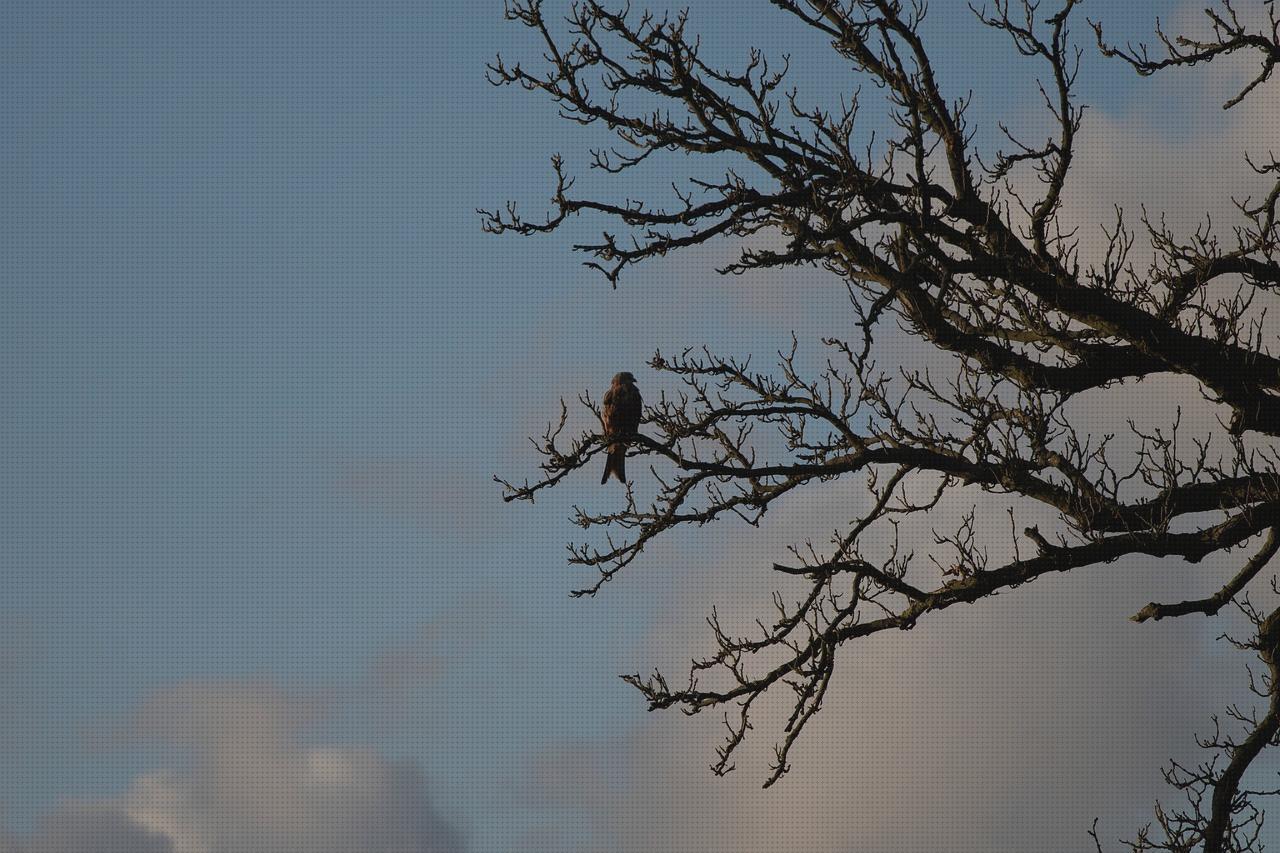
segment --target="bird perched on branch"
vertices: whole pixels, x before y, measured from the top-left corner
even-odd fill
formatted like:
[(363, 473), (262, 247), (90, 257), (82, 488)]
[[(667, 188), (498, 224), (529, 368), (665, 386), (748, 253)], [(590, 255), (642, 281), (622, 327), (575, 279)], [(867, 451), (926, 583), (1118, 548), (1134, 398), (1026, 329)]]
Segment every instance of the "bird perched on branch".
[(636, 433), (641, 420), (642, 406), (641, 396), (635, 384), (635, 377), (629, 372), (620, 372), (613, 377), (611, 386), (604, 396), (602, 410), (605, 439), (608, 443), (606, 464), (601, 483), (606, 483), (611, 473), (615, 475), (619, 481), (625, 483), (625, 455), (628, 442)]

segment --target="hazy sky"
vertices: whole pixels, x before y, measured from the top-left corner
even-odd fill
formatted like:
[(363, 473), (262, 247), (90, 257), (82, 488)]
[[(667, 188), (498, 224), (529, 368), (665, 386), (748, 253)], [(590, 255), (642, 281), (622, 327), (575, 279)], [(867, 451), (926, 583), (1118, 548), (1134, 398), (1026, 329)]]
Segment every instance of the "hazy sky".
[[(558, 120), (548, 101), (486, 84), (483, 65), (497, 52), (529, 59), (537, 48), (494, 2), (7, 2), (0, 31), (0, 750), (0, 850), (301, 851), (659, 849), (981, 849), (1035, 836), (1046, 849), (1080, 849), (1091, 815), (1108, 815), (1110, 836), (1131, 832), (1148, 813), (1161, 762), (1222, 704), (1212, 685), (1242, 681), (1206, 628), (1134, 627), (1123, 618), (1149, 599), (1153, 568), (1118, 586), (1039, 585), (991, 622), (976, 608), (850, 662), (845, 683), (794, 757), (798, 776), (762, 794), (763, 755), (723, 782), (709, 775), (716, 721), (649, 715), (616, 673), (679, 662), (707, 648), (703, 604), (754, 603), (759, 573), (788, 539), (785, 523), (744, 542), (726, 525), (654, 550), (592, 602), (567, 597), (584, 579), (565, 565), (569, 505), (618, 500), (587, 476), (535, 507), (503, 505), (492, 474), (522, 479), (536, 463), (525, 438), (576, 394), (627, 368), (653, 396), (667, 379), (642, 369), (651, 353), (709, 341), (725, 352), (769, 354), (846, 328), (842, 287), (818, 274), (718, 279), (709, 271), (730, 249), (720, 245), (635, 271), (615, 292), (568, 249), (574, 233), (598, 233), (599, 222), (538, 240), (482, 235), (475, 209), (517, 200), (532, 215), (549, 197), (552, 152), (580, 174), (599, 135)], [(1242, 145), (1276, 136), (1260, 106), (1223, 118), (1220, 93), (1176, 79), (1145, 81), (1098, 56), (1082, 14), (1083, 179), (1128, 201), (1216, 198), (1222, 134)], [(927, 30), (948, 94), (974, 93), (973, 120), (1034, 127), (1036, 95), (1024, 61), (957, 2), (937, 0)], [(852, 91), (860, 83), (819, 40), (764, 3), (690, 0), (691, 22), (714, 56), (739, 59), (751, 43), (795, 54), (796, 83), (816, 101)], [(1156, 16), (1176, 20), (1196, 3), (1085, 4), (1117, 39), (1146, 37)], [(639, 195), (694, 168), (676, 156), (616, 192)], [(785, 522), (850, 511), (800, 500), (779, 513)], [(1076, 613), (1099, 617), (1072, 635)], [(1099, 192), (1078, 209), (1106, 211)]]

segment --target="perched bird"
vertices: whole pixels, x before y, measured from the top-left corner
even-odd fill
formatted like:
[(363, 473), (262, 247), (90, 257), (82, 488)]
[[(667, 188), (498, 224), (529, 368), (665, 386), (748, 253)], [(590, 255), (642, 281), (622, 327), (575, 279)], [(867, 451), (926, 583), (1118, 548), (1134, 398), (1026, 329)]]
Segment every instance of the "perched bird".
[(602, 409), (605, 438), (609, 443), (605, 469), (600, 483), (605, 484), (611, 474), (615, 474), (619, 481), (625, 483), (625, 455), (628, 442), (636, 433), (641, 420), (642, 406), (641, 396), (635, 384), (635, 377), (629, 372), (620, 372), (613, 377), (611, 386), (604, 396)]

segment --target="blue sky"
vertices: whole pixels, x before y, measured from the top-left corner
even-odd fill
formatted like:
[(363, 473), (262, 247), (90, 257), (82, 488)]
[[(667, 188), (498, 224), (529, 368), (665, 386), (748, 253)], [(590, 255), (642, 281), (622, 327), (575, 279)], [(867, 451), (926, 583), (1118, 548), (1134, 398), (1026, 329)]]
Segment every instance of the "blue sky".
[[(565, 396), (603, 388), (612, 372), (640, 367), (654, 351), (710, 340), (727, 351), (773, 353), (794, 331), (813, 341), (838, 320), (843, 290), (817, 276), (722, 281), (706, 275), (718, 249), (636, 272), (617, 292), (578, 262), (568, 233), (534, 240), (482, 235), (475, 209), (515, 200), (532, 213), (549, 196), (551, 152), (582, 173), (593, 136), (558, 120), (547, 101), (486, 84), (483, 65), (496, 53), (527, 57), (534, 47), (523, 30), (503, 22), (500, 3), (8, 2), (0, 37), (0, 327), (0, 642), (15, 650), (0, 659), (0, 817), (12, 832), (29, 833), (60, 801), (117, 796), (141, 773), (176, 760), (162, 743), (97, 743), (150, 696), (178, 685), (256, 679), (329, 696), (330, 713), (304, 736), (325, 744), (365, 745), (422, 767), (436, 805), (477, 850), (504, 849), (565, 813), (522, 790), (539, 756), (565, 742), (620, 736), (641, 723), (641, 703), (614, 675), (645, 665), (645, 644), (680, 594), (653, 581), (622, 581), (595, 602), (568, 599), (582, 578), (565, 567), (569, 504), (605, 500), (588, 480), (533, 508), (502, 505), (492, 473), (520, 477), (535, 464), (526, 442)], [(1029, 80), (1001, 41), (973, 27), (964, 4), (937, 3), (929, 33), (953, 95), (976, 90), (975, 119), (1030, 115)], [(693, 0), (690, 18), (717, 56), (741, 56), (747, 44), (797, 52), (797, 83), (819, 98), (853, 84), (822, 44), (765, 5)], [(1093, 109), (1118, 122), (1151, 120), (1151, 86), (1087, 50), (1081, 92)], [(1084, 7), (1119, 38), (1142, 36), (1177, 4), (1149, 1)], [(669, 159), (634, 189), (682, 175), (683, 161)], [(379, 660), (409, 670), (391, 689), (376, 682)], [(717, 545), (714, 536), (678, 556), (692, 564)], [(1191, 130), (1173, 120), (1158, 129), (1172, 139)]]

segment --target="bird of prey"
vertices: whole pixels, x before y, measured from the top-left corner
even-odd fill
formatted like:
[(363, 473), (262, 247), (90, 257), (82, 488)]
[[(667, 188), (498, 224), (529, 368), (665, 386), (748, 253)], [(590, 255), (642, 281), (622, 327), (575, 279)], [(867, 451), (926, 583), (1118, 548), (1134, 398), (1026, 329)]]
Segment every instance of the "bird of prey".
[(602, 411), (605, 438), (608, 443), (606, 465), (600, 484), (606, 483), (611, 473), (621, 482), (625, 483), (625, 456), (628, 440), (635, 435), (641, 420), (642, 406), (641, 396), (635, 384), (635, 377), (629, 372), (620, 372), (613, 377), (611, 386), (604, 396)]

